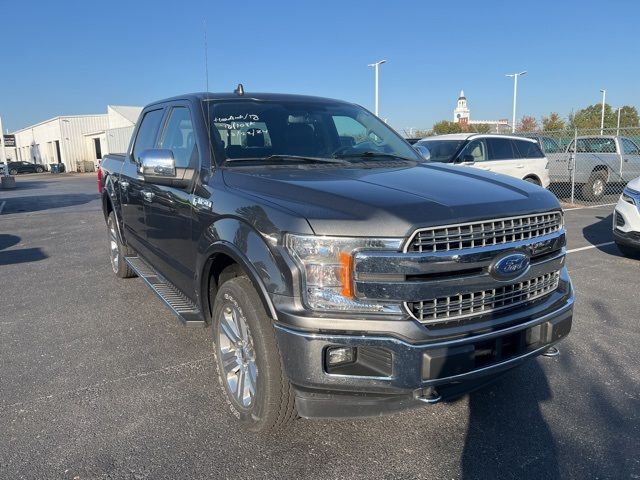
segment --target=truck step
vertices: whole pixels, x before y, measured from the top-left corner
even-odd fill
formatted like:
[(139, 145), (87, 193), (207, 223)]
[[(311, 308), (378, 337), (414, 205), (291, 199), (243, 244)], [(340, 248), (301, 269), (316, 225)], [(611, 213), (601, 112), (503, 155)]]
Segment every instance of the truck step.
[(136, 256), (125, 257), (127, 262), (131, 267), (172, 311), (185, 326), (206, 326), (205, 322), (197, 306), (171, 283), (140, 257)]

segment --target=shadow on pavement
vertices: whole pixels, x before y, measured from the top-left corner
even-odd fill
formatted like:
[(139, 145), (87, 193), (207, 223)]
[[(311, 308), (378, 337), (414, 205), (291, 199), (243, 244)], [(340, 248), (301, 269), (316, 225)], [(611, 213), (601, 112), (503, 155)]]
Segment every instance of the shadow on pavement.
[(526, 367), (518, 368), (496, 383), (469, 395), (469, 423), (461, 462), (463, 479), (488, 478), (540, 478), (551, 479), (560, 477), (557, 451), (551, 431), (542, 415), (539, 404), (552, 397), (548, 381), (538, 361), (529, 362)]
[(30, 196), (7, 198), (7, 203), (2, 214), (19, 213), (24, 213), (47, 210), (57, 208), (61, 208), (86, 204), (94, 200), (99, 200), (100, 197), (98, 193), (92, 194), (82, 194), (71, 193), (67, 194)]
[(49, 257), (39, 248), (28, 248), (9, 250), (6, 249), (19, 244), (21, 239), (17, 236), (8, 234), (0, 234), (0, 265), (6, 265), (31, 262), (43, 260)]

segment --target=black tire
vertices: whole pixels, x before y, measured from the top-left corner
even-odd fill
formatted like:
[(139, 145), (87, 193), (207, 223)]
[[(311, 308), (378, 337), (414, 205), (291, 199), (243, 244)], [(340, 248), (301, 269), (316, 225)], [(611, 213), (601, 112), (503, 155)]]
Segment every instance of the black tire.
[[(255, 432), (276, 432), (284, 429), (297, 418), (294, 393), (284, 371), (272, 321), (266, 313), (259, 297), (250, 280), (245, 276), (239, 276), (231, 279), (222, 284), (217, 291), (212, 316), (215, 364), (219, 382), (229, 411), (247, 430)], [(231, 317), (237, 320), (232, 324), (238, 327), (245, 325), (250, 348), (238, 347), (227, 341), (230, 337), (226, 334), (222, 322)], [(240, 403), (246, 399), (242, 375), (249, 379), (252, 366), (254, 374), (251, 381), (254, 386), (253, 396), (250, 395), (248, 406)], [(237, 392), (241, 392), (244, 398), (238, 399), (237, 393), (232, 392), (230, 384), (236, 379)], [(242, 367), (239, 355), (246, 361)], [(238, 336), (238, 344), (243, 341)], [(226, 360), (226, 368), (222, 360)], [(247, 349), (249, 354), (245, 357)]]
[(36, 173), (42, 173), (44, 171), (42, 167), (37, 167), (36, 169)]
[(18, 171), (15, 169), (11, 169), (9, 172), (9, 174), (14, 176), (17, 175)]
[(534, 184), (538, 186), (541, 186), (541, 182), (536, 178), (532, 177), (527, 177), (523, 179), (525, 180), (524, 181)]
[(616, 242), (616, 245), (620, 251), (623, 255), (623, 256), (633, 258), (640, 258), (640, 249), (631, 247), (627, 245), (619, 244), (621, 243)]
[(119, 235), (117, 233), (117, 226), (114, 212), (111, 212), (107, 219), (108, 251), (113, 272), (120, 278), (131, 278), (136, 276), (135, 272), (126, 261), (124, 257), (134, 255), (134, 252), (120, 241)]
[(582, 195), (584, 199), (593, 201), (600, 200), (604, 195), (606, 190), (607, 182), (607, 176), (606, 172), (602, 171), (597, 171), (592, 173), (587, 183), (583, 184), (582, 189)]

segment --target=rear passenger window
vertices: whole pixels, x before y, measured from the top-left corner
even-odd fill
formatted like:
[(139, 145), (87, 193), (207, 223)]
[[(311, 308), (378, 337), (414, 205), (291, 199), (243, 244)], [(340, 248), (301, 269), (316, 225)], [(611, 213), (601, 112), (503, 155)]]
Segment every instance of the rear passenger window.
[(170, 116), (165, 128), (160, 144), (160, 148), (172, 150), (176, 168), (185, 168), (189, 167), (197, 152), (195, 144), (195, 140), (193, 126), (188, 108), (184, 107), (174, 107), (171, 111)]
[(488, 149), (489, 153), (489, 160), (505, 160), (517, 158), (513, 151), (512, 144), (511, 140), (506, 138), (487, 138)]
[(523, 140), (514, 140), (513, 142), (515, 145), (520, 158), (529, 159), (536, 158), (540, 158), (545, 157), (537, 143)]
[(155, 147), (155, 141), (162, 117), (163, 113), (163, 110), (160, 109), (147, 112), (142, 119), (142, 121), (137, 134), (133, 149), (133, 156), (136, 162), (140, 162), (139, 155), (145, 150), (150, 149)]

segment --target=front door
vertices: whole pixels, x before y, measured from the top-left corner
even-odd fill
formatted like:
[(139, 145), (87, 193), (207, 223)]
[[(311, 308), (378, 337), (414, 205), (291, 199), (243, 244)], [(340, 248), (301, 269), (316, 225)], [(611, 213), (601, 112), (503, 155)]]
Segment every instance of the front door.
[(640, 176), (640, 149), (636, 143), (628, 138), (620, 137), (622, 157), (622, 175), (624, 183)]
[[(192, 238), (192, 213), (191, 196), (193, 185), (183, 188), (165, 185), (146, 183), (143, 194), (145, 199), (145, 215), (147, 231), (147, 239), (154, 266), (177, 287), (185, 293), (193, 292), (193, 286), (196, 258), (195, 242)], [(177, 175), (191, 177), (198, 164), (198, 152), (195, 140), (193, 123), (188, 105), (177, 103), (168, 108), (165, 123), (158, 142), (158, 148), (171, 150), (175, 161)]]
[(124, 228), (125, 242), (144, 257), (148, 254), (145, 217), (143, 191), (146, 186), (143, 178), (139, 173), (140, 154), (145, 150), (155, 147), (158, 133), (163, 115), (163, 108), (145, 112), (137, 132), (132, 150), (127, 156), (118, 183)]

